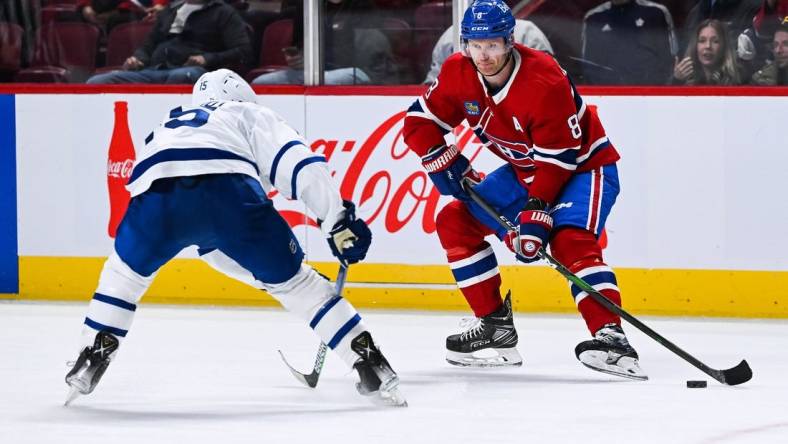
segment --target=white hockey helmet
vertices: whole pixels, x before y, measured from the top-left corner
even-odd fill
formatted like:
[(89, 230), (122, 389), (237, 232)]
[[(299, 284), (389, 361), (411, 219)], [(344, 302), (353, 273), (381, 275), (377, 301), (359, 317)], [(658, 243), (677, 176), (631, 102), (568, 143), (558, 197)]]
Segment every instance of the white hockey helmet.
[(193, 86), (192, 99), (192, 104), (197, 105), (213, 100), (248, 102), (257, 103), (257, 96), (248, 83), (238, 74), (228, 69), (219, 69), (214, 71), (208, 72), (202, 75)]

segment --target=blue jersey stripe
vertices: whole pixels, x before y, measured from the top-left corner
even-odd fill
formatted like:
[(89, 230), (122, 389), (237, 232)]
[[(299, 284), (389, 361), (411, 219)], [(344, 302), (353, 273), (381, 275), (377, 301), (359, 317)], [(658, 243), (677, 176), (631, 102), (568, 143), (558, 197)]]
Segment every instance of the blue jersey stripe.
[(595, 148), (595, 149), (588, 158), (587, 158), (579, 164), (578, 163), (578, 167), (581, 167), (601, 153), (606, 149), (612, 146), (609, 140), (604, 142)]
[(419, 101), (420, 100), (415, 100), (410, 106), (407, 111), (408, 112), (414, 112), (423, 113), (424, 111)]
[(484, 145), (490, 142), (489, 138), (485, 135), (481, 128), (475, 128), (473, 131)]
[(289, 142), (280, 148), (273, 160), (270, 175), (270, 181), (273, 186), (276, 187), (275, 180), (279, 162), (287, 150), (294, 146), (299, 145), (305, 145), (299, 140), (294, 140)]
[(86, 317), (84, 323), (86, 325), (95, 330), (108, 332), (116, 336), (121, 337), (125, 337), (129, 330), (125, 330), (118, 328), (105, 325), (92, 320), (92, 319)]
[(312, 157), (301, 160), (295, 167), (291, 179), (291, 198), (296, 201), (297, 197), (296, 186), (297, 184), (297, 178), (298, 174), (302, 168), (310, 164), (318, 162), (326, 162), (325, 158), (321, 156), (316, 157)]
[(93, 299), (127, 310), (132, 311), (132, 312), (136, 311), (137, 306), (124, 300), (99, 293), (94, 293)]
[(172, 161), (220, 160), (222, 159), (231, 160), (239, 160), (248, 163), (254, 167), (259, 175), (259, 171), (256, 163), (237, 154), (218, 148), (172, 148), (160, 151), (150, 157), (143, 160), (135, 165), (128, 183), (132, 183), (142, 175), (149, 169), (157, 164)]
[(576, 108), (576, 112), (579, 112), (581, 109), (583, 104), (583, 100), (581, 96), (577, 90), (571, 78), (567, 75), (567, 78), (569, 82), (571, 90), (574, 93), (573, 96)]
[(310, 328), (314, 329), (316, 326), (325, 315), (329, 311), (342, 299), (341, 296), (336, 296), (330, 300), (325, 304), (320, 309), (309, 324)]
[(361, 319), (360, 315), (357, 312), (356, 315), (343, 325), (337, 333), (333, 337), (327, 345), (333, 350), (343, 338), (359, 323)]
[(534, 160), (547, 159), (554, 159), (566, 164), (573, 165), (576, 163), (578, 150), (568, 149), (560, 153), (554, 154), (543, 151), (538, 151), (534, 150)]
[[(418, 115), (420, 117), (427, 118), (434, 121), (425, 111), (421, 104), (419, 100), (415, 100), (412, 105), (408, 108), (407, 113), (414, 113), (414, 115)], [(444, 135), (450, 132), (438, 124), (438, 128)]]

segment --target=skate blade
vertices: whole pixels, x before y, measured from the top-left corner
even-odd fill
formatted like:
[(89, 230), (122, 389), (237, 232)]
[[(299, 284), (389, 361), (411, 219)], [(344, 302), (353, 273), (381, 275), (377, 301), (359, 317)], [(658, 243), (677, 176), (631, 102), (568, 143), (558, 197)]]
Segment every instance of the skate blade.
[(446, 361), (454, 366), (483, 368), (490, 367), (517, 367), (522, 366), (523, 360), (516, 348), (500, 348), (498, 349), (487, 349), (483, 352), (495, 352), (490, 356), (482, 356), (478, 354), (480, 352), (470, 353), (463, 353), (447, 351)]
[(638, 361), (630, 357), (621, 357), (614, 363), (608, 363), (608, 353), (601, 351), (587, 351), (580, 354), (578, 358), (583, 365), (593, 370), (603, 373), (634, 380), (643, 381), (648, 380), (648, 377), (639, 366)]
[(372, 401), (381, 406), (400, 407), (407, 407), (408, 405), (407, 401), (398, 388), (396, 388), (386, 391), (381, 390), (377, 392), (377, 396), (374, 397)]
[(374, 403), (385, 406), (406, 407), (408, 406), (406, 399), (399, 390), (399, 378), (395, 376), (383, 383), (382, 382), (380, 389), (374, 393)]
[(69, 392), (65, 400), (64, 405), (64, 406), (68, 406), (81, 395), (80, 391), (76, 388), (74, 387), (70, 387)]
[(356, 387), (361, 395), (369, 398), (372, 403), (379, 406), (392, 407), (406, 407), (409, 405), (399, 389), (399, 380), (397, 376), (394, 376), (387, 381), (381, 384), (380, 388), (376, 391), (372, 392), (368, 392), (362, 391), (359, 383), (356, 383)]

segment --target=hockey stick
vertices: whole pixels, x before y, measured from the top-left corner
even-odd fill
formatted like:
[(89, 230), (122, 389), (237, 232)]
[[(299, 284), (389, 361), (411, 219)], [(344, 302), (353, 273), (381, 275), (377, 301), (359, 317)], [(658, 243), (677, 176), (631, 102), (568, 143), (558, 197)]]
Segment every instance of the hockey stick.
[[(603, 295), (582, 279), (574, 274), (549, 254), (542, 248), (538, 253), (540, 258), (544, 260), (568, 280), (591, 296), (595, 300), (613, 313), (619, 316), (648, 336), (697, 368), (721, 383), (729, 385), (737, 385), (749, 381), (752, 377), (752, 372), (746, 360), (742, 360), (739, 364), (731, 368), (723, 370), (714, 369), (705, 364), (656, 332)], [(464, 182), (463, 187), (480, 207), (492, 217), (496, 219), (500, 226), (508, 231), (517, 232), (518, 228), (503, 215), (498, 213), (470, 184)]]
[[(321, 341), (314, 364), (313, 371), (309, 374), (301, 373), (289, 364), (281, 350), (277, 350), (283, 361), (295, 378), (304, 384), (312, 388), (316, 387), (321, 372), (323, 368), (328, 347), (323, 341)], [(336, 296), (341, 296), (346, 279), (348, 267), (341, 264), (336, 280), (335, 289)]]

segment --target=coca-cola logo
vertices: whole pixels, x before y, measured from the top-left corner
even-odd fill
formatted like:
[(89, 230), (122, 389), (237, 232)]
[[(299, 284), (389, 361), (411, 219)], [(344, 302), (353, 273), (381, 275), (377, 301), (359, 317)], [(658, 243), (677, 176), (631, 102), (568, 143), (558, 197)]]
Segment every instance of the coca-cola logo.
[[(341, 177), (340, 194), (345, 199), (353, 200), (364, 211), (359, 212), (369, 225), (381, 218), (386, 231), (393, 233), (400, 231), (410, 224), (418, 223), (425, 234), (435, 232), (435, 222), (441, 199), (448, 203), (451, 198), (441, 196), (422, 167), (417, 155), (410, 153), (403, 137), (403, 123), (406, 112), (398, 112), (384, 121), (360, 144), (355, 140), (316, 139), (311, 144), (312, 150), (325, 156), (329, 163), (333, 175)], [(455, 132), (456, 144), (470, 160), (476, 159), (483, 147), (471, 129), (466, 127), (459, 127)], [(285, 208), (279, 211), (291, 226), (303, 225), (316, 226), (316, 222), (297, 210)]]
[(130, 159), (127, 159), (119, 161), (114, 161), (110, 159), (107, 164), (107, 177), (126, 179), (130, 177), (134, 164), (134, 160)]

